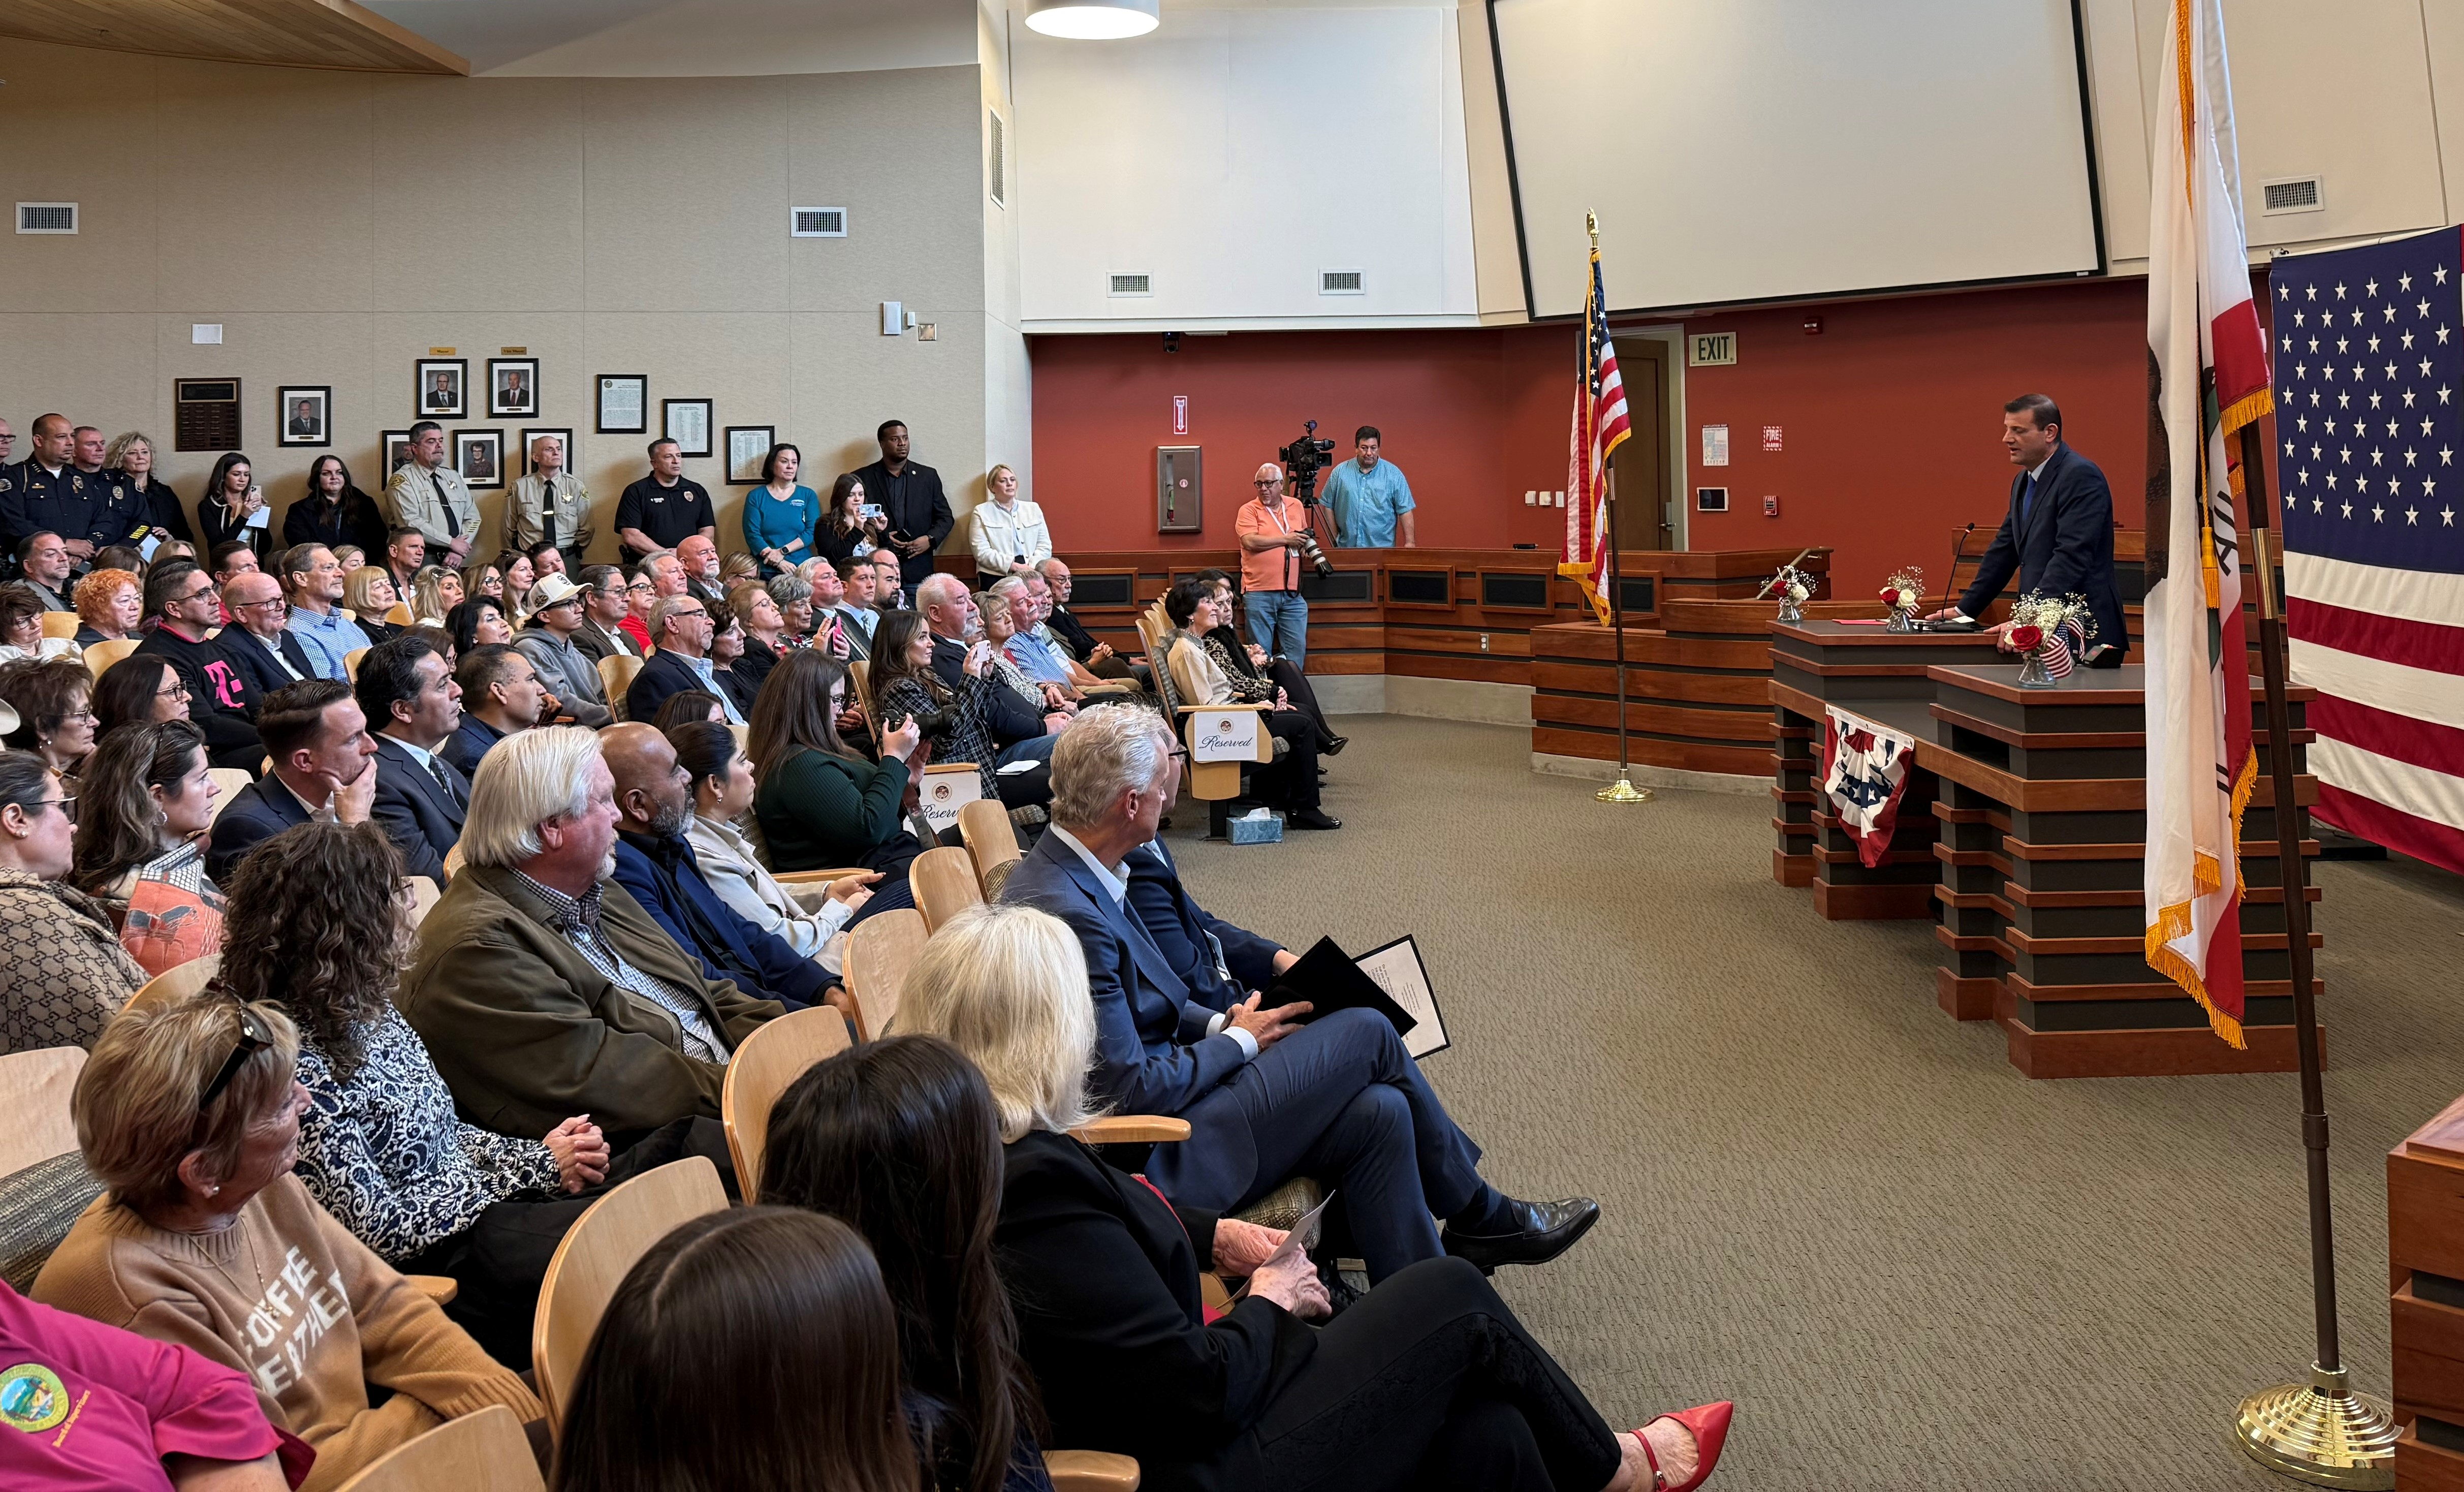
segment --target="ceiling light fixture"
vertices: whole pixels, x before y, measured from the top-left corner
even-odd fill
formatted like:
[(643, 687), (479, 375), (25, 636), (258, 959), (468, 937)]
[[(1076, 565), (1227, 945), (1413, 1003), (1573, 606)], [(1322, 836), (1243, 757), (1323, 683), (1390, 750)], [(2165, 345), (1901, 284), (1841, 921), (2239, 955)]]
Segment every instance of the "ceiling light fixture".
[(1028, 0), (1026, 26), (1040, 33), (1066, 39), (1122, 39), (1146, 34), (1159, 25), (1158, 0)]

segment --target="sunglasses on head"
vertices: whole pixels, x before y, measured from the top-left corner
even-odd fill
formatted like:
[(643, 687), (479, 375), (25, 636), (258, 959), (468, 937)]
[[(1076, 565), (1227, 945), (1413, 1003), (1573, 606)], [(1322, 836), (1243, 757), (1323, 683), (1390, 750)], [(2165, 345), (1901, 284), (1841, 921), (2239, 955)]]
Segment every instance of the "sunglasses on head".
[(237, 1043), (203, 1094), (198, 1107), (201, 1113), (208, 1111), (234, 1079), (241, 1066), (256, 1052), (271, 1048), (275, 1043), (273, 1031), (259, 1014), (245, 1005), (237, 1006), (240, 1031)]

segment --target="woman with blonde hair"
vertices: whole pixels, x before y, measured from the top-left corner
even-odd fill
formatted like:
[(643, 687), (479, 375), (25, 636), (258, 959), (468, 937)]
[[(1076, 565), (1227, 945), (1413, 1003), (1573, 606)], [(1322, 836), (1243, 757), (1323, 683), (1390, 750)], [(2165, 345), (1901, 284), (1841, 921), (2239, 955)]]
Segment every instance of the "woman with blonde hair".
[[(1386, 1278), (1324, 1326), (1329, 1296), (1305, 1250), (1281, 1256), (1283, 1233), (1173, 1205), (1142, 1178), (1114, 1169), (1067, 1131), (1089, 1118), (1087, 1076), (1096, 1060), (1097, 1026), (1079, 938), (1056, 917), (1022, 904), (974, 906), (936, 930), (906, 981), (891, 1034), (941, 1036), (981, 1071), (1004, 1147), (992, 1250), (1018, 1323), (1018, 1347), (1041, 1388), (1054, 1444), (1134, 1455), (1148, 1492), (1198, 1489), (1476, 1487), (1532, 1492), (1681, 1492), (1701, 1485), (1721, 1454), (1732, 1408), (1726, 1401), (1659, 1417), (1637, 1430), (1616, 1434), (1471, 1262), (1451, 1257), (1420, 1260)], [(912, 1188), (958, 1207), (981, 1206), (981, 1181), (957, 1171), (961, 1144), (919, 1145)], [(1250, 1279), (1243, 1300), (1210, 1323), (1199, 1288), (1200, 1268)], [(891, 1110), (913, 1102), (902, 1083), (869, 1083), (857, 1102)], [(827, 1147), (791, 1125), (771, 1144)], [(795, 1193), (805, 1206), (838, 1210), (808, 1185)]]
[(181, 541), (193, 541), (193, 534), (183, 503), (176, 492), (153, 474), (155, 445), (150, 436), (139, 431), (129, 431), (117, 435), (107, 446), (103, 464), (106, 472), (122, 475), (143, 501), (148, 525)]
[(80, 649), (103, 640), (121, 640), (137, 635), (143, 613), (142, 578), (134, 571), (118, 568), (96, 568), (77, 582), (71, 597), (82, 624), (74, 639)]
[[(245, 1004), (211, 990), (184, 1003), (123, 1012), (97, 1042), (73, 1092), (72, 1108), (85, 1163), (108, 1190), (78, 1220), (34, 1281), (38, 1301), (189, 1349), (251, 1374), (269, 1420), (304, 1439), (318, 1454), (304, 1492), (337, 1487), (385, 1454), (448, 1420), (500, 1403), (527, 1421), (541, 1416), (538, 1400), (512, 1370), (496, 1363), (416, 1286), (380, 1258), (313, 1200), (293, 1171), (308, 1096), (296, 1078), (298, 1039), (291, 1018), (271, 1003)], [(371, 1386), (390, 1392), (372, 1405)]]
[(978, 574), (978, 587), (986, 589), (1005, 575), (1029, 573), (1054, 553), (1048, 528), (1039, 504), (1020, 497), (1020, 479), (1006, 463), (995, 465), (986, 476), (986, 500), (969, 512), (968, 540)]
[(452, 608), (459, 605), (466, 599), (460, 573), (440, 565), (423, 566), (413, 576), (413, 594), (410, 598), (415, 625), (440, 626)]
[(387, 614), (400, 600), (389, 573), (381, 567), (363, 565), (349, 570), (345, 576), (343, 604), (354, 612), (362, 629), (377, 643), (387, 641), (405, 630), (403, 626), (386, 620)]

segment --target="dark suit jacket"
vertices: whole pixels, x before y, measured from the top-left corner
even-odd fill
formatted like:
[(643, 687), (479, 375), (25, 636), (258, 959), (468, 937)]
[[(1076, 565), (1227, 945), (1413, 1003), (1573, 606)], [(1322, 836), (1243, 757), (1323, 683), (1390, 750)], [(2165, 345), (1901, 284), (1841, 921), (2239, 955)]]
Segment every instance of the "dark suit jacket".
[[(1158, 839), (1133, 852), (1126, 860), (1130, 873), (1129, 903), (1170, 965), (1204, 1004), (1222, 998), (1226, 1006), (1245, 999), (1250, 991), (1267, 989), (1273, 978), (1273, 960), (1282, 946), (1213, 916), (1196, 903), (1179, 879), (1176, 863)], [(1228, 969), (1230, 983), (1219, 969)]]
[(1155, 1492), (1266, 1485), (1265, 1473), (1251, 1430), (1311, 1358), (1318, 1333), (1264, 1298), (1249, 1295), (1211, 1325), (1204, 1324), (1198, 1271), (1211, 1259), (1216, 1217), (1196, 1209), (1173, 1209), (1138, 1179), (1115, 1170), (1077, 1140), (1035, 1130), (1005, 1147), (1003, 1190), (994, 1243), (1018, 1323), (1021, 1353), (1040, 1384), (1055, 1444), (1132, 1455), (1140, 1462), (1141, 1485)]
[[(680, 1026), (666, 1009), (615, 984), (549, 924), (546, 902), (511, 869), (473, 865), (455, 880), (420, 927), (417, 952), (394, 1000), (424, 1040), (464, 1120), (500, 1133), (535, 1140), (569, 1116), (589, 1113), (617, 1149), (681, 1117), (717, 1117), (725, 1067), (685, 1055)], [(712, 983), (619, 884), (604, 885), (601, 933), (625, 963), (691, 997), (732, 1049), (782, 1009), (722, 983)]]
[(440, 746), (441, 755), (467, 777), (473, 775), (489, 749), (507, 735), (475, 715), (466, 712), (455, 733)]
[(654, 652), (645, 662), (627, 691), (626, 700), (628, 721), (648, 724), (655, 721), (658, 710), (670, 696), (688, 690), (716, 690), (706, 684), (685, 657), (672, 652)]
[(912, 537), (928, 537), (932, 543), (921, 556), (909, 556), (898, 550), (903, 586), (911, 590), (935, 570), (935, 550), (953, 531), (955, 520), (936, 470), (910, 460), (895, 479), (888, 473), (885, 462), (877, 461), (854, 473), (863, 482), (867, 501), (883, 506), (891, 531)]
[(288, 829), (311, 821), (311, 815), (286, 785), (270, 774), (242, 788), (210, 827), (206, 857), (207, 875), (218, 885), (227, 885), (238, 862), (255, 846)]
[[(997, 746), (1006, 746), (1045, 734), (1043, 716), (1039, 709), (1008, 687), (982, 688), (983, 724)], [(932, 666), (955, 696), (963, 699), (971, 688), (963, 669), (966, 645), (935, 636), (934, 645)]]
[(284, 672), (261, 643), (235, 623), (213, 641), (241, 684), (238, 710), (252, 724), (256, 718), (266, 695), (300, 680), (319, 679), (322, 675), (310, 660), (298, 639), (286, 631), (277, 639), (283, 657), (300, 676), (297, 680)]
[(1089, 1092), (1126, 1113), (1177, 1115), (1190, 1120), (1194, 1133), (1174, 1157), (1182, 1174), (1202, 1174), (1222, 1185), (1222, 1195), (1240, 1195), (1257, 1170), (1256, 1151), (1246, 1120), (1224, 1080), (1245, 1064), (1243, 1050), (1229, 1035), (1205, 1035), (1206, 1026), (1227, 1006), (1208, 1004), (1185, 983), (1127, 904), (1116, 904), (1097, 876), (1057, 835), (1046, 833), (1022, 861), (1002, 889), (1001, 901), (1033, 905), (1061, 919), (1077, 935), (1086, 957), (1097, 1025), (1097, 1048)]
[(2013, 479), (2006, 519), (1981, 560), (1976, 577), (1958, 604), (1965, 614), (1979, 617), (2016, 572), (2022, 592), (2085, 596), (2098, 627), (2089, 647), (2108, 645), (2117, 650), (2105, 659), (2116, 662), (2128, 648), (2128, 635), (2115, 576), (2111, 491), (2100, 468), (2064, 443), (2057, 446), (2037, 478), (2037, 490), (2023, 524), (2019, 501), (2028, 482), (2024, 471)]
[(436, 759), (460, 794), (458, 802), (398, 741), (378, 734), (374, 768), (379, 772), (371, 814), (403, 853), (406, 875), (429, 877), (441, 887), (447, 882), (442, 860), (461, 836), (470, 790), (468, 779), (440, 755)]
[(697, 956), (709, 980), (728, 981), (754, 997), (775, 999), (794, 1010), (820, 1002), (828, 979), (816, 962), (801, 955), (780, 938), (751, 924), (724, 902), (703, 878), (693, 851), (680, 835), (663, 843), (627, 830), (619, 835), (614, 877), (683, 949)]

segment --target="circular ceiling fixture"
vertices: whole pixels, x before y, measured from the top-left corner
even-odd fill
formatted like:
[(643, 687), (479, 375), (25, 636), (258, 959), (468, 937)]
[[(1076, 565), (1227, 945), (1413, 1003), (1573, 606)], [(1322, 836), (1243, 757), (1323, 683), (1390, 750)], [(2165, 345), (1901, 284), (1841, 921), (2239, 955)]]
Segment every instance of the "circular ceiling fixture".
[(1157, 28), (1159, 0), (1028, 0), (1026, 26), (1042, 34), (1069, 39), (1121, 39), (1142, 35)]

